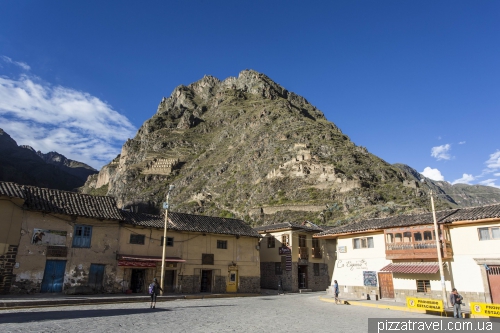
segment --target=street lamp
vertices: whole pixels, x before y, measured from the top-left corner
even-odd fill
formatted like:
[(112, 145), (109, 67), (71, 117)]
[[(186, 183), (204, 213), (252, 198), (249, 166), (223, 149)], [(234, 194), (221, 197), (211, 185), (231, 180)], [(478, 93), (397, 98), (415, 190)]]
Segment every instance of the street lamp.
[(165, 265), (166, 247), (167, 237), (166, 239), (167, 233), (168, 216), (169, 204), (169, 199), (171, 191), (176, 187), (174, 185), (170, 185), (166, 196), (166, 202), (163, 203), (163, 207), (165, 210), (164, 232), (163, 240), (162, 257), (161, 276), (160, 285), (162, 289), (160, 292), (162, 296), (164, 292), (163, 289), (164, 285)]
[[(434, 229), (435, 235), (436, 248), (437, 250), (438, 262), (440, 273), (441, 284), (442, 290), (442, 294), (443, 306), (447, 306), (447, 296), (443, 264), (441, 250), (441, 246), (437, 223), (435, 210), (433, 196), (433, 192), (434, 191), (430, 190), (431, 205), (432, 209)], [(424, 179), (421, 179), (422, 183), (426, 183)]]

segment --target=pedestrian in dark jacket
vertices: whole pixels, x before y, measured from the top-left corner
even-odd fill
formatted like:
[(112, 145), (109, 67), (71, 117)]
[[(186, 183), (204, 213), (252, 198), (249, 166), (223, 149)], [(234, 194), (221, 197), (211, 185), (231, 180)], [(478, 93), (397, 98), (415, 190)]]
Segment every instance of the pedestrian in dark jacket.
[(453, 307), (454, 314), (454, 318), (461, 318), (461, 306), (463, 299), (463, 298), (458, 292), (456, 288), (453, 288), (449, 298), (450, 303)]
[(161, 290), (162, 291), (163, 291), (159, 284), (158, 283), (156, 278), (154, 278), (154, 279), (150, 286), (151, 303), (150, 308), (155, 308), (157, 296)]
[(341, 304), (340, 301), (339, 297), (338, 299), (339, 293), (339, 288), (337, 280), (334, 280), (334, 286), (333, 284), (335, 296), (335, 303), (338, 304), (338, 303)]

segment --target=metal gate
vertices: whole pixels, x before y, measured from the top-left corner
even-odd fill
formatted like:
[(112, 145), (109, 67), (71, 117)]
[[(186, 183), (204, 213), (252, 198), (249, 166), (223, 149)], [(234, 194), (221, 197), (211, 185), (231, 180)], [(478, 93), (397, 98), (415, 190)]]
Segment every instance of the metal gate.
[(88, 283), (89, 287), (93, 288), (95, 292), (99, 292), (102, 291), (103, 287), (103, 283), (104, 271), (105, 265), (101, 264), (91, 264), (89, 274), (89, 278)]
[(46, 263), (44, 274), (41, 287), (41, 292), (61, 292), (63, 285), (66, 262), (65, 260), (47, 260)]
[(492, 303), (499, 304), (500, 304), (500, 266), (488, 266), (488, 268), (486, 271), (488, 276), (488, 280), (492, 301)]
[(381, 298), (394, 298), (394, 290), (392, 273), (390, 272), (379, 272), (378, 274), (379, 280), (380, 292)]

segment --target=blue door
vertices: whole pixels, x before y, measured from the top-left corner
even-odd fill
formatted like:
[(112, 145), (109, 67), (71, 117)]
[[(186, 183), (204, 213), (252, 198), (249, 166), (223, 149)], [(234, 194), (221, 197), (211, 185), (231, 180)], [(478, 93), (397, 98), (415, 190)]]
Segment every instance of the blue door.
[(41, 292), (61, 292), (63, 284), (66, 262), (65, 260), (47, 260), (45, 268), (44, 276), (42, 281)]
[(102, 282), (103, 284), (104, 271), (105, 265), (101, 264), (91, 264), (89, 274), (88, 285), (92, 288), (97, 292), (101, 291), (103, 287)]

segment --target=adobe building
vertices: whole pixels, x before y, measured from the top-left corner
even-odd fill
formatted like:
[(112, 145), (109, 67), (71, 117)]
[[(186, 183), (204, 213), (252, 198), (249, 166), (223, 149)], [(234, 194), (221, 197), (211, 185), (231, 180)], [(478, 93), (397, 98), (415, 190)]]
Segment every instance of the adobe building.
[[(435, 212), (438, 225), (438, 236), (434, 231), (432, 214), (406, 215), (368, 220), (349, 225), (339, 227), (314, 235), (319, 239), (336, 239), (338, 253), (332, 281), (338, 280), (341, 297), (356, 298), (366, 298), (368, 294), (390, 300), (405, 301), (406, 296), (441, 299), (442, 293), (440, 270), (437, 251), (442, 254), (445, 283), (447, 294), (455, 287), (464, 298), (466, 303), (473, 302), (500, 303), (500, 204), (487, 206), (446, 210)], [(329, 293), (333, 292), (330, 287)]]
[[(242, 220), (169, 212), (166, 242), (166, 256), (164, 286), (166, 292), (189, 293), (207, 292), (212, 293), (239, 292), (244, 293), (260, 293), (259, 234)], [(123, 279), (131, 292), (144, 292), (155, 276), (160, 282), (163, 241), (164, 221), (163, 216), (128, 212), (124, 212), (125, 221), (121, 223), (120, 234), (120, 249), (117, 255), (118, 273)]]
[(297, 224), (288, 222), (280, 223), (254, 228), (262, 237), (260, 244), (261, 287), (267, 289), (278, 289), (278, 284), (281, 280), (284, 291), (293, 292), (298, 292), (302, 290), (321, 291), (325, 290), (329, 287), (335, 260), (335, 242), (322, 239), (314, 239), (313, 235), (325, 230), (307, 221), (301, 224)]

